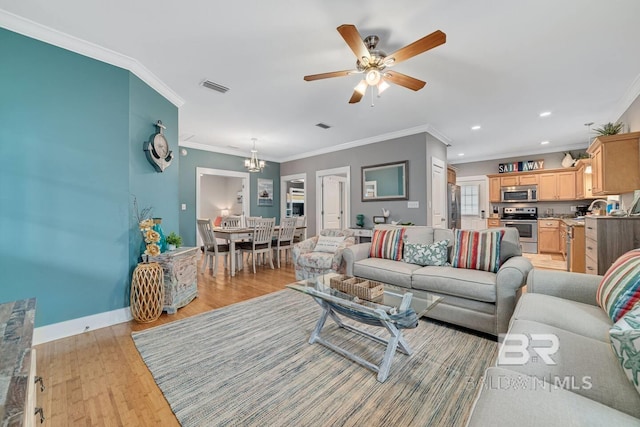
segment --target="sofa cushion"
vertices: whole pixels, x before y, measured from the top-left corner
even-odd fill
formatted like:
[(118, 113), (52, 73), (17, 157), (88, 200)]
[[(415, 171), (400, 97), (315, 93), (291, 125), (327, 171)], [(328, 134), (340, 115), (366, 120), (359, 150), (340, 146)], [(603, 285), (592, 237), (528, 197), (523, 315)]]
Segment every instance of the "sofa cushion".
[(610, 332), (611, 343), (615, 353), (625, 373), (638, 392), (640, 394), (640, 304), (637, 304), (634, 309), (628, 312), (619, 320), (615, 324)]
[(479, 385), (480, 393), (477, 397), (467, 427), (500, 427), (577, 426), (588, 427), (613, 426), (622, 427), (639, 425), (639, 420), (607, 406), (564, 389), (541, 383), (538, 379), (523, 375), (507, 369), (493, 367), (486, 370), (485, 375)]
[(379, 281), (390, 284), (407, 288), (411, 288), (411, 278), (413, 272), (423, 267), (413, 264), (405, 263), (401, 261), (396, 261), (378, 258), (367, 258), (354, 263), (353, 272), (355, 276)]
[[(628, 380), (611, 348), (610, 344), (538, 322), (523, 320), (516, 320), (512, 324), (501, 348), (497, 365), (526, 375), (530, 375), (631, 415), (640, 418), (640, 396)], [(545, 334), (557, 337), (558, 351), (549, 355), (555, 364), (546, 364), (540, 353), (551, 346), (549, 339), (532, 340), (532, 334)], [(529, 341), (525, 351), (529, 353), (528, 361), (523, 363), (519, 358), (519, 348), (523, 342), (516, 340), (515, 342), (508, 340), (513, 334), (526, 335)], [(506, 343), (517, 349), (516, 353), (510, 353)]]
[(500, 246), (504, 230), (492, 231), (455, 230), (454, 246), (452, 256), (452, 267), (480, 270), (496, 273), (501, 265), (500, 254)]
[(462, 269), (444, 266), (427, 266), (419, 269), (413, 272), (411, 287), (417, 289), (473, 299), (478, 301), (489, 302), (496, 302), (496, 274), (488, 272), (482, 271)]
[(604, 276), (597, 292), (597, 299), (598, 303), (607, 313), (612, 320), (616, 322), (637, 303), (640, 302), (640, 249), (636, 249), (626, 253), (619, 257), (607, 271)]
[(403, 227), (398, 229), (384, 230), (375, 230), (371, 242), (370, 257), (387, 259), (399, 261), (402, 259), (404, 238), (403, 237), (405, 230)]
[(513, 314), (511, 322), (518, 320), (528, 320), (546, 324), (558, 328), (607, 343), (609, 342), (609, 333), (612, 323), (608, 316), (597, 306), (581, 303), (566, 299), (543, 294), (525, 293), (520, 299)]
[(448, 240), (442, 240), (431, 244), (409, 243), (405, 242), (404, 247), (403, 262), (424, 266), (430, 265), (435, 266), (442, 266), (448, 264)]

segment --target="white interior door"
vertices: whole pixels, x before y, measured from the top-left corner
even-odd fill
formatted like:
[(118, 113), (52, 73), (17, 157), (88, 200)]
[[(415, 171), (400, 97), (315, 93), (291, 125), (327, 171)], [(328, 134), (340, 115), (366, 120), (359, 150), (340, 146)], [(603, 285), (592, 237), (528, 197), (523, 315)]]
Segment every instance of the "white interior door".
[(432, 215), (432, 226), (435, 228), (445, 228), (447, 219), (446, 202), (446, 174), (444, 161), (432, 157), (431, 189), (432, 201), (431, 199)]
[[(315, 231), (311, 228), (307, 230), (314, 235), (324, 228), (340, 228), (344, 229), (350, 227), (350, 185), (351, 179), (350, 170), (350, 166), (345, 166), (336, 168), (316, 171), (315, 190), (316, 197), (315, 218), (311, 221), (315, 226)], [(332, 210), (334, 215), (337, 209), (339, 213), (339, 223), (337, 215), (332, 218), (327, 218), (327, 226), (325, 223), (324, 195), (332, 192), (337, 196), (333, 198), (333, 205), (328, 208)], [(323, 190), (324, 178), (330, 176), (334, 182), (328, 183), (327, 193)], [(336, 209), (336, 203), (340, 203)], [(310, 216), (313, 213), (309, 211)]]
[(343, 229), (343, 211), (342, 207), (343, 203), (344, 185), (339, 176), (322, 176), (322, 204), (323, 208), (322, 215), (322, 229), (332, 228)]

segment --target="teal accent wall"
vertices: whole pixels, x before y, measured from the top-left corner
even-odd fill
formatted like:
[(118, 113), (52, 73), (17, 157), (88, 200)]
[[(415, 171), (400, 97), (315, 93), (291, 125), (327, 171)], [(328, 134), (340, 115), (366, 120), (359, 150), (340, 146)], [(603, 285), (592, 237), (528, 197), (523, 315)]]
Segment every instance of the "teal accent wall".
[(177, 160), (166, 176), (149, 172), (141, 142), (154, 131), (153, 122), (160, 119), (169, 125), (171, 149), (177, 150), (177, 109), (127, 71), (0, 28), (0, 157), (3, 161), (0, 176), (0, 268), (2, 275), (0, 302), (37, 297), (36, 327), (128, 307), (130, 274), (134, 265), (131, 241), (136, 237), (131, 225), (131, 194), (137, 191), (141, 203), (154, 206), (156, 213), (165, 218), (169, 229), (178, 228)]
[[(152, 207), (152, 216), (162, 218), (162, 228), (166, 236), (172, 231), (179, 234), (179, 223), (178, 188), (179, 176), (178, 119), (176, 107), (134, 75), (129, 74), (129, 186), (132, 200), (136, 196), (139, 208)], [(154, 124), (160, 119), (166, 127), (164, 133), (174, 157), (171, 165), (159, 174), (148, 161), (143, 150), (144, 142), (149, 140), (158, 130)], [(130, 263), (133, 267), (137, 264), (142, 240), (131, 201), (129, 205), (131, 212), (129, 216), (130, 223)]]
[[(244, 165), (244, 157), (237, 156), (195, 149), (187, 148), (188, 156), (179, 156), (180, 165), (179, 192), (180, 204), (186, 204), (187, 208), (185, 211), (180, 210), (180, 234), (186, 246), (194, 246), (196, 242), (196, 168), (200, 167), (241, 172), (247, 171)], [(280, 216), (280, 163), (267, 161), (264, 171), (250, 174), (250, 216), (276, 217), (276, 223), (279, 224)], [(257, 178), (273, 179), (274, 187), (274, 201), (273, 206), (257, 206)]]

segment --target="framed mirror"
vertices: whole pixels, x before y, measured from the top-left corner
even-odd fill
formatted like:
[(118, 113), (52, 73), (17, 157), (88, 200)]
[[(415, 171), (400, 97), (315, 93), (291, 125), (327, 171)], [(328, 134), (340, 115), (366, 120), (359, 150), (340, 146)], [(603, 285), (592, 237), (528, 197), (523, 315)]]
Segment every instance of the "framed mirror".
[(408, 200), (408, 161), (388, 163), (362, 167), (362, 201), (401, 200)]

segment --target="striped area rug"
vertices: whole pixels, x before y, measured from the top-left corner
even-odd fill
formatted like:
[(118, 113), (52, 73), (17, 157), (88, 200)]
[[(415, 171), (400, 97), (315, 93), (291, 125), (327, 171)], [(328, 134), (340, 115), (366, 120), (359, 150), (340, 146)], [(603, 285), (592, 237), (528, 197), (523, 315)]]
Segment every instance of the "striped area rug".
[[(132, 334), (136, 346), (182, 426), (464, 426), (475, 397), (475, 389), (485, 368), (493, 364), (497, 353), (497, 342), (430, 321), (421, 320), (418, 328), (404, 331), (404, 336), (414, 352), (412, 356), (396, 353), (388, 378), (384, 383), (379, 383), (374, 372), (344, 358), (319, 344), (310, 345), (307, 341), (322, 310), (310, 297), (291, 290), (285, 290)], [(321, 335), (377, 364), (383, 359), (384, 346), (337, 327), (328, 319)], [(363, 326), (379, 333), (383, 329)]]

